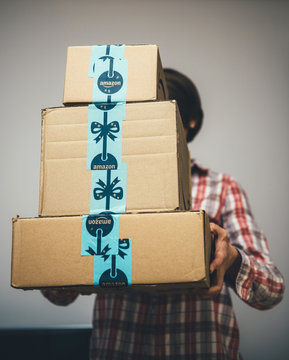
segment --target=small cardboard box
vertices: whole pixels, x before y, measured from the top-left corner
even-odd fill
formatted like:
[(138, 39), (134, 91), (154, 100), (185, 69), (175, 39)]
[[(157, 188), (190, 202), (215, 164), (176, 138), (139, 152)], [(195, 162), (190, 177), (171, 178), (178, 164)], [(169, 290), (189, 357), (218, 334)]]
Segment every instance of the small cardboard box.
[[(126, 211), (156, 211), (191, 210), (190, 155), (185, 139), (183, 128), (178, 109), (175, 101), (162, 101), (164, 102), (126, 103), (126, 119), (123, 123), (122, 136), (122, 162), (127, 164), (127, 180)], [(67, 107), (46, 109), (42, 111), (42, 144), (39, 216), (81, 215), (90, 213), (91, 177), (92, 171), (86, 170), (88, 119), (88, 106), (82, 106)]]
[[(173, 284), (170, 288), (175, 288), (210, 287), (209, 267), (211, 247), (211, 237), (208, 218), (204, 211), (189, 212), (174, 212), (131, 214), (119, 214), (119, 238), (131, 238), (131, 261), (132, 287), (144, 285)], [(53, 217), (49, 218), (13, 219), (12, 273), (11, 284), (14, 288), (33, 289), (48, 287), (88, 287), (92, 287), (94, 280), (94, 256), (81, 256), (82, 219), (81, 215), (71, 217)]]
[[(157, 45), (125, 45), (124, 58), (128, 60), (127, 90), (126, 97), (127, 102), (147, 101), (158, 100), (164, 100), (168, 99), (168, 94), (165, 77), (162, 67)], [(93, 78), (88, 76), (89, 72), (91, 54), (92, 46), (75, 46), (67, 48), (67, 53), (66, 68), (64, 89), (63, 104), (80, 103), (89, 103), (93, 102)]]

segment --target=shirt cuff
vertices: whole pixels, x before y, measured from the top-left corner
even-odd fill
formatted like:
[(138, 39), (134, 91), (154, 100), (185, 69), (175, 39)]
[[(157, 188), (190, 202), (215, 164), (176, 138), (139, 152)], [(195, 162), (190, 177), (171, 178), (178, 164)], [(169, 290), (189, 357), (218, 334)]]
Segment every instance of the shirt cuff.
[(254, 274), (252, 264), (249, 257), (243, 250), (237, 249), (241, 257), (241, 262), (238, 274), (237, 274), (235, 282), (235, 286), (234, 288), (238, 296), (243, 300), (248, 300), (249, 294), (252, 287), (252, 283), (254, 280)]

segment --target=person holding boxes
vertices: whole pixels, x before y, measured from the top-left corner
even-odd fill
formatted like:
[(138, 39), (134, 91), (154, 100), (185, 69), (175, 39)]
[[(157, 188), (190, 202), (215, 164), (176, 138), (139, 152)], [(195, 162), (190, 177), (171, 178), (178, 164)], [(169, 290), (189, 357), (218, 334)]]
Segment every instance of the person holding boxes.
[[(235, 180), (226, 174), (218, 173), (201, 167), (192, 159), (191, 166), (192, 192), (192, 209), (205, 209), (211, 220), (211, 231), (216, 234), (214, 258), (210, 265), (210, 273), (216, 273), (217, 282), (210, 289), (171, 293), (156, 293), (136, 291), (100, 292), (96, 297), (93, 313), (93, 327), (91, 339), (90, 360), (103, 359), (115, 360), (122, 359), (179, 359), (242, 359), (239, 350), (239, 332), (228, 288), (232, 288), (239, 297), (250, 306), (262, 310), (271, 308), (281, 301), (284, 291), (284, 283), (282, 275), (270, 258), (266, 238), (256, 224), (245, 193)], [(170, 98), (177, 100), (188, 142), (192, 141), (201, 128), (203, 117), (201, 102), (197, 89), (190, 79), (176, 70), (164, 69)], [(59, 305), (67, 305), (76, 299), (78, 293), (73, 291), (43, 290), (43, 294), (52, 302)]]

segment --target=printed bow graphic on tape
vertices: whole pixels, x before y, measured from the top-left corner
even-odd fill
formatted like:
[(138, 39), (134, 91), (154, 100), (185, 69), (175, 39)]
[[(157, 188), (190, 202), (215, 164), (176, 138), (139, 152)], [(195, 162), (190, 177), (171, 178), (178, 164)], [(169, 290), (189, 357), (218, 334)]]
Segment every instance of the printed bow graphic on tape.
[[(101, 255), (101, 258), (103, 258), (105, 262), (111, 255), (116, 255), (114, 254), (108, 254), (108, 253), (111, 249), (108, 244), (102, 249), (102, 250), (100, 254), (97, 254), (89, 245), (89, 247), (86, 251), (91, 255)], [(119, 239), (119, 244), (118, 253), (117, 255), (124, 259), (127, 254), (122, 250), (128, 250), (130, 245), (129, 243), (129, 239)]]
[(107, 170), (107, 184), (105, 184), (100, 178), (97, 184), (101, 187), (98, 187), (94, 188), (93, 193), (95, 200), (101, 200), (105, 198), (106, 198), (106, 210), (110, 210), (110, 197), (115, 198), (113, 199), (121, 200), (123, 197), (123, 188), (119, 186), (117, 188), (116, 185), (122, 180), (119, 180), (117, 176), (112, 182), (110, 182), (111, 170)]
[(120, 132), (120, 125), (118, 121), (113, 121), (108, 124), (108, 114), (106, 110), (103, 114), (103, 124), (96, 121), (92, 122), (90, 128), (92, 134), (98, 135), (94, 140), (97, 145), (101, 139), (103, 140), (102, 153), (95, 156), (91, 163), (91, 169), (94, 170), (98, 169), (99, 166), (105, 165), (109, 165), (113, 168), (117, 170), (118, 164), (116, 157), (107, 151), (107, 138), (109, 138), (113, 141), (118, 138), (113, 134)]
[(122, 199), (123, 197), (123, 191), (122, 187), (115, 187), (120, 181), (117, 176), (112, 183), (107, 186), (100, 178), (97, 184), (101, 186), (94, 189), (94, 196), (96, 200), (100, 200), (106, 197), (110, 196), (117, 199)]
[(104, 271), (99, 278), (99, 282), (100, 286), (115, 286), (111, 284), (116, 284), (119, 286), (128, 286), (128, 279), (126, 273), (122, 270), (120, 266), (117, 266), (117, 257), (119, 256), (123, 259), (127, 254), (122, 250), (129, 249), (130, 246), (129, 239), (119, 239), (118, 248), (118, 253), (107, 254), (110, 249), (108, 245), (103, 249), (101, 258), (102, 257), (105, 261), (109, 258), (111, 258), (110, 268)]
[(118, 121), (114, 121), (112, 122), (107, 124), (107, 123), (102, 124), (98, 122), (93, 122), (91, 125), (91, 132), (94, 134), (99, 135), (94, 139), (96, 143), (97, 144), (102, 138), (106, 138), (107, 136), (113, 141), (118, 137), (113, 134), (114, 133), (118, 133), (120, 129), (120, 127)]
[(119, 285), (126, 286), (128, 283), (128, 279), (125, 272), (121, 270), (121, 269), (117, 267), (117, 257), (120, 256), (123, 260), (128, 254), (123, 250), (128, 250), (130, 247), (130, 239), (126, 238), (127, 239), (118, 239), (118, 248), (117, 253), (109, 253), (112, 248), (107, 244), (102, 250), (100, 254), (97, 254), (90, 246), (87, 252), (91, 255), (100, 255), (99, 260), (101, 257), (105, 263), (111, 257), (110, 267), (101, 274), (99, 279), (99, 283), (102, 287), (105, 282), (106, 286), (112, 282)]
[(131, 266), (132, 260), (132, 251), (131, 247), (132, 239), (128, 238), (119, 238), (119, 215), (111, 214), (111, 213), (104, 212), (94, 215), (90, 214), (83, 217), (82, 228), (82, 246), (81, 255), (89, 255), (94, 257), (94, 285), (98, 285), (102, 287), (128, 286), (132, 281), (132, 270)]
[(106, 254), (112, 249), (108, 246), (110, 245), (106, 245), (104, 249), (99, 253), (95, 252), (94, 249), (93, 249), (89, 246), (87, 250), (85, 251), (91, 255), (101, 255), (101, 256), (104, 260), (105, 262), (108, 259), (111, 254)]
[[(118, 253), (117, 255), (124, 259), (127, 254), (123, 251), (128, 249), (130, 245), (129, 243), (129, 239), (119, 239), (119, 244)], [(108, 246), (110, 245), (106, 245), (104, 249), (102, 250), (101, 255), (105, 262), (109, 257), (110, 256), (115, 256), (115, 254), (108, 254), (108, 252), (112, 249)]]

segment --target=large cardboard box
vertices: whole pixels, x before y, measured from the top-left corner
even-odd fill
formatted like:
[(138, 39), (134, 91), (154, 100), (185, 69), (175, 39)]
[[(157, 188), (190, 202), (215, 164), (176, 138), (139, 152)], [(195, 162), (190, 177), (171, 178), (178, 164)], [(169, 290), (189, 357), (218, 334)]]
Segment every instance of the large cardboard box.
[[(173, 212), (134, 214), (123, 214), (119, 216), (119, 238), (131, 238), (132, 287), (137, 287), (145, 285), (172, 284), (169, 289), (200, 287), (209, 287), (210, 283), (209, 272), (209, 267), (211, 247), (211, 238), (208, 218), (204, 211), (195, 212)], [(11, 285), (16, 288), (33, 289), (47, 287), (82, 287), (93, 287), (94, 275), (94, 256), (81, 256), (82, 219), (81, 215), (71, 217), (61, 217), (22, 219), (13, 219), (13, 238), (12, 271)]]
[[(122, 162), (127, 164), (127, 180), (126, 211), (140, 211), (191, 210), (190, 156), (185, 139), (183, 128), (178, 109), (175, 101), (162, 101), (164, 102), (126, 103), (126, 119), (123, 123), (122, 138)], [(86, 169), (88, 120), (88, 106), (75, 106), (71, 107), (53, 108), (42, 110), (42, 148), (39, 216), (80, 215), (90, 213), (91, 175), (92, 171)]]
[[(164, 100), (168, 99), (168, 93), (164, 73), (162, 67), (157, 45), (125, 45), (124, 58), (128, 60), (127, 90), (126, 97), (127, 102), (160, 100)], [(67, 48), (67, 53), (66, 68), (64, 89), (63, 104), (76, 103), (91, 103), (93, 98), (93, 78), (88, 76), (90, 64), (91, 52), (92, 46), (75, 46)]]

